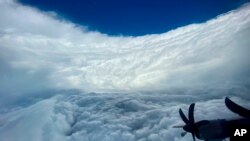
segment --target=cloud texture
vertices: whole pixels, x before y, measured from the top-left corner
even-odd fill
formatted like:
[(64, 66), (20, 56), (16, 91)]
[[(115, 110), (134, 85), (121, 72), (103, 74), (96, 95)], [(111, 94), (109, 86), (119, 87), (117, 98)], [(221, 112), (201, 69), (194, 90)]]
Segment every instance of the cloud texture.
[[(189, 103), (198, 102), (195, 111), (195, 120), (223, 118), (234, 118), (238, 116), (225, 108), (223, 100), (224, 96), (234, 96), (233, 100), (249, 108), (250, 60), (250, 8), (249, 4), (204, 23), (188, 25), (162, 34), (148, 35), (137, 37), (113, 37), (97, 32), (90, 31), (86, 28), (67, 21), (61, 18), (53, 12), (43, 12), (11, 0), (0, 0), (0, 117), (0, 141), (21, 141), (25, 140), (42, 141), (55, 141), (59, 140), (74, 141), (154, 141), (192, 141), (190, 134), (184, 138), (180, 137), (181, 130), (172, 128), (173, 125), (183, 124), (178, 114), (178, 110), (181, 106), (186, 113)], [(12, 100), (18, 103), (9, 107), (3, 107), (4, 103), (11, 103)], [(87, 93), (82, 91), (103, 92), (101, 93)], [(41, 95), (44, 100), (38, 99)], [(76, 91), (67, 89), (78, 89)]]
[(1, 74), (0, 81), (2, 94), (13, 93), (26, 93), (42, 89), (55, 88), (62, 88), (66, 89), (71, 88), (81, 89), (87, 91), (111, 91), (164, 90), (172, 88), (226, 88), (245, 87), (249, 82), (249, 72), (250, 32), (250, 9), (248, 4), (238, 10), (227, 13), (205, 23), (191, 25), (183, 27), (158, 35), (148, 35), (137, 37), (111, 37), (102, 33), (89, 31), (85, 28), (59, 18), (54, 12), (42, 12), (34, 8), (22, 5), (14, 1), (6, 0), (1, 0), (0, 5), (0, 54)]
[[(90, 94), (74, 92), (66, 92), (68, 95), (60, 95), (40, 101), (27, 107), (19, 107), (16, 109), (0, 115), (0, 141), (21, 141), (25, 140), (40, 141), (126, 141), (192, 141), (191, 135), (189, 134), (182, 138), (181, 135), (182, 129), (171, 128), (175, 125), (184, 125), (178, 114), (179, 108), (182, 108), (187, 115), (188, 105), (192, 102), (196, 101), (195, 116), (195, 121), (207, 119), (218, 119), (227, 118), (225, 119), (239, 118), (239, 116), (233, 113), (226, 108), (224, 103), (224, 99), (208, 99), (199, 95), (162, 94), (154, 94), (136, 93), (126, 94), (106, 93), (100, 94), (90, 93)], [(234, 97), (232, 100), (247, 108), (250, 108), (249, 101)]]

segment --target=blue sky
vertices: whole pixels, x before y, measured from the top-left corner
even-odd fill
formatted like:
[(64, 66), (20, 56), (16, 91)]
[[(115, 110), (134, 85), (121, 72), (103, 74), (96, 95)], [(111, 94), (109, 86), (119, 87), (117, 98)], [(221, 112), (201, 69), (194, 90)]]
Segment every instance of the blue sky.
[(76, 0), (72, 1), (66, 0), (20, 0), (21, 3), (35, 7), (45, 11), (55, 11), (61, 16), (73, 22), (87, 27), (91, 30), (96, 30), (109, 35), (123, 35), (136, 36), (140, 35), (161, 33), (183, 26), (193, 23), (198, 23), (206, 21), (215, 17), (216, 16), (236, 8), (250, 0), (135, 0)]

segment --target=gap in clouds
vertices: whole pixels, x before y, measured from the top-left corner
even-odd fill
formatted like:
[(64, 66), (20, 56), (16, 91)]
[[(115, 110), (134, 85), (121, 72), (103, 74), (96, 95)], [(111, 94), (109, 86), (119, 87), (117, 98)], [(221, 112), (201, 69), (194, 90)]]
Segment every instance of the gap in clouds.
[(249, 0), (222, 0), (218, 1), (214, 0), (192, 1), (194, 0), (172, 1), (166, 1), (162, 0), (152, 1), (154, 0), (140, 1), (129, 0), (123, 1), (110, 0), (86, 1), (65, 1), (55, 0), (52, 2), (49, 0), (45, 0), (41, 1), (37, 0), (18, 0), (23, 4), (36, 7), (42, 11), (54, 11), (75, 24), (76, 23), (83, 25), (88, 25), (88, 29), (95, 30), (111, 35), (116, 35), (139, 36), (147, 34), (156, 34), (163, 33), (172, 29), (187, 25), (194, 23), (202, 23), (210, 19), (214, 18), (221, 13), (225, 13), (231, 10), (238, 8)]

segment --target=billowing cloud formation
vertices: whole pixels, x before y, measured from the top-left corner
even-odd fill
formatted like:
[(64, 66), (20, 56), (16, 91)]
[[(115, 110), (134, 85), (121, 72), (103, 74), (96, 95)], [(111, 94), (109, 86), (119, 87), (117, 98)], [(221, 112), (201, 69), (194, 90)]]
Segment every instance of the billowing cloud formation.
[(14, 1), (6, 0), (1, 0), (0, 5), (0, 60), (1, 74), (0, 81), (2, 94), (6, 95), (22, 93), (30, 93), (44, 89), (81, 89), (87, 91), (144, 91), (163, 90), (181, 88), (197, 89), (212, 88), (226, 89), (231, 88), (247, 87), (249, 80), (250, 65), (249, 61), (250, 43), (250, 6), (246, 5), (239, 9), (218, 17), (205, 23), (186, 26), (158, 35), (148, 35), (137, 37), (111, 37), (101, 33), (88, 31), (85, 27), (81, 27), (57, 17), (55, 13), (51, 12), (42, 12), (36, 9), (22, 5)]
[[(188, 104), (194, 101), (203, 101), (196, 103), (195, 114), (194, 116), (196, 121), (207, 119), (225, 119), (239, 118), (239, 116), (227, 109), (223, 99), (217, 99), (209, 100), (199, 95), (160, 94), (139, 94), (141, 93), (121, 94), (110, 93), (102, 94), (97, 94), (93, 93), (89, 94), (71, 92), (71, 94), (57, 96), (52, 98), (40, 101), (35, 104), (17, 109), (4, 114), (0, 114), (0, 141), (21, 141), (25, 140), (40, 141), (125, 141), (192, 141), (191, 135), (189, 134), (182, 138), (181, 135), (182, 129), (171, 128), (175, 125), (184, 125), (178, 114), (180, 106), (187, 115)], [(233, 100), (241, 105), (250, 108), (249, 101), (244, 100), (234, 97)]]
[[(17, 141), (21, 140), (50, 141), (66, 140), (71, 141), (108, 141), (192, 141), (190, 134), (183, 138), (179, 137), (182, 130), (172, 128), (173, 125), (183, 124), (178, 114), (178, 110), (181, 106), (186, 113), (189, 104), (193, 102), (197, 103), (195, 110), (195, 120), (225, 118), (234, 118), (238, 116), (230, 111), (224, 106), (223, 97), (233, 95), (233, 100), (249, 108), (249, 96), (250, 64), (249, 60), (250, 46), (250, 5), (248, 4), (236, 10), (220, 16), (205, 23), (189, 25), (163, 34), (155, 35), (148, 35), (137, 37), (111, 37), (102, 33), (89, 31), (85, 28), (61, 19), (54, 12), (42, 12), (36, 9), (22, 5), (17, 2), (9, 0), (0, 0), (0, 117), (0, 141)], [(8, 103), (16, 98), (18, 95), (21, 99), (9, 107), (2, 107), (3, 102)], [(64, 90), (67, 89), (78, 89), (86, 91), (105, 92), (100, 94), (94, 93), (86, 93), (76, 90)], [(36, 95), (45, 95), (41, 101)], [(36, 94), (33, 98), (28, 94)], [(45, 96), (56, 95), (50, 98)]]

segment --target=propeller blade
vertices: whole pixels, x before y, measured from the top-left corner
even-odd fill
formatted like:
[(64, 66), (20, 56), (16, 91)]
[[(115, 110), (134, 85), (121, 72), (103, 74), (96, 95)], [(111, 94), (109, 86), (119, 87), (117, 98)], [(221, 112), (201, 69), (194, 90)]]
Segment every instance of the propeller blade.
[(182, 132), (181, 135), (181, 137), (183, 137), (188, 133), (186, 132)]
[(185, 126), (183, 125), (177, 125), (173, 126), (173, 128), (183, 128)]
[(196, 134), (192, 133), (193, 140), (195, 141), (196, 139), (195, 140), (195, 135)]
[(189, 121), (185, 115), (184, 114), (182, 110), (181, 109), (180, 107), (179, 112), (180, 116), (183, 121), (187, 124), (189, 123)]
[(226, 106), (233, 112), (238, 114), (243, 117), (250, 117), (250, 110), (244, 108), (230, 100), (228, 97), (226, 97), (225, 102)]
[(193, 124), (194, 122), (194, 111), (195, 103), (192, 103), (189, 108), (188, 117), (189, 115), (189, 122)]

